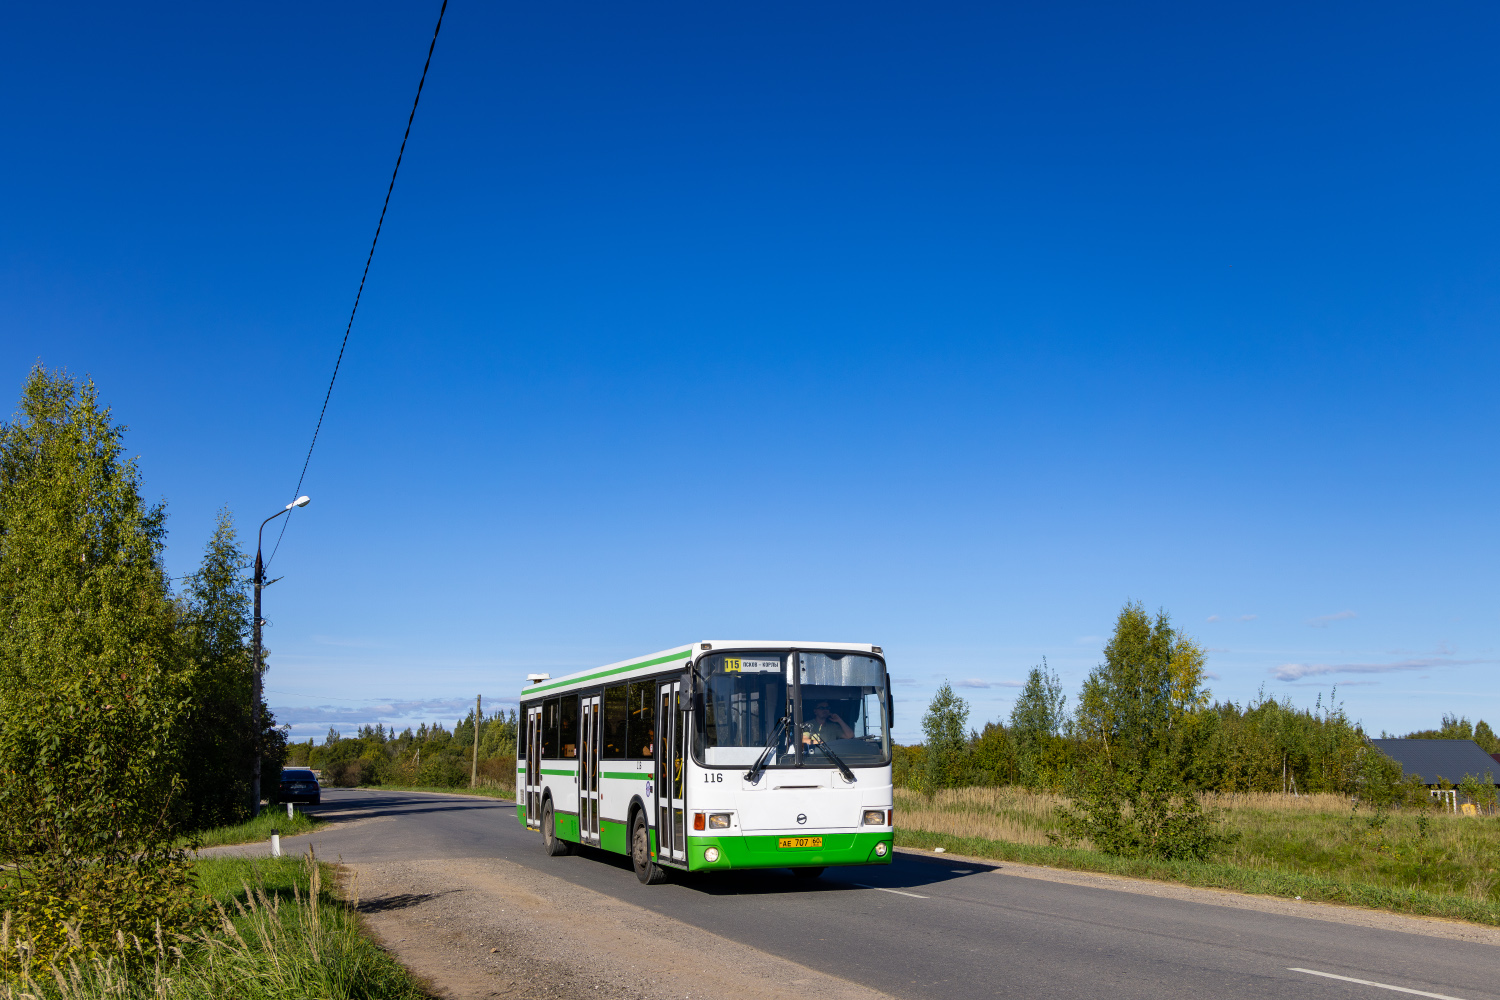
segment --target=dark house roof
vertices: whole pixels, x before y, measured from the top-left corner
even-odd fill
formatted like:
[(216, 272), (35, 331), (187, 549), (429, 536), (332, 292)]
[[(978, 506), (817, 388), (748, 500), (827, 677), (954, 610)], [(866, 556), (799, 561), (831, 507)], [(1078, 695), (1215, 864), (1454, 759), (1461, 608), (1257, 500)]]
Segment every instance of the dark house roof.
[(1369, 742), (1383, 753), (1401, 764), (1405, 775), (1419, 775), (1424, 784), (1435, 785), (1440, 777), (1456, 785), (1467, 775), (1473, 775), (1482, 779), (1485, 774), (1500, 775), (1495, 758), (1484, 752), (1473, 740), (1379, 739), (1373, 739)]

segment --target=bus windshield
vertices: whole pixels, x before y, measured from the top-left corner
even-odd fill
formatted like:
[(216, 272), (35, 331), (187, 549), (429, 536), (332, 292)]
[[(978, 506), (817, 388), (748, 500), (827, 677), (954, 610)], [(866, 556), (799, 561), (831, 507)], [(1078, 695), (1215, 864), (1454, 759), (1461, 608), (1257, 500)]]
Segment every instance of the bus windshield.
[[(694, 754), (704, 766), (752, 766), (773, 741), (766, 761), (770, 767), (795, 765), (800, 742), (802, 767), (835, 767), (834, 756), (851, 767), (882, 765), (890, 760), (884, 662), (874, 657), (850, 653), (812, 653), (751, 652), (718, 654), (700, 659), (698, 667), (704, 682), (695, 715)], [(794, 705), (795, 685), (789, 683), (791, 668), (800, 672), (801, 706)], [(819, 744), (833, 753), (821, 752)]]

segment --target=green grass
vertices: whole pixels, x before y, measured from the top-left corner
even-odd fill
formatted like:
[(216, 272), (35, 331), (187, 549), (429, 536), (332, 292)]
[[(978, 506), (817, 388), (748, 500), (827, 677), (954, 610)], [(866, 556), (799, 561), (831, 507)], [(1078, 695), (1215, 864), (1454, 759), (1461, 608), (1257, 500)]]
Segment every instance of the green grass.
[(1225, 827), (1239, 835), (1238, 841), (1222, 852), (1218, 860), (1242, 866), (1312, 873), (1383, 887), (1419, 889), (1436, 894), (1461, 895), (1493, 905), (1500, 904), (1500, 821), (1490, 817), (1464, 817), (1435, 813), (1355, 811), (1343, 802), (1341, 809), (1290, 816), (1265, 809), (1226, 810)]
[(326, 821), (319, 820), (300, 811), (294, 812), (294, 819), (288, 820), (284, 807), (269, 806), (260, 816), (243, 823), (200, 831), (196, 836), (201, 847), (212, 847), (269, 841), (273, 829), (278, 830), (282, 838), (310, 832), (327, 825)]
[(1420, 888), (1376, 885), (1315, 874), (1271, 868), (1253, 868), (1217, 862), (1167, 861), (1115, 857), (1084, 849), (1019, 844), (975, 838), (960, 838), (920, 831), (897, 830), (895, 841), (898, 846), (930, 849), (941, 846), (949, 853), (1033, 865), (1179, 883), (1190, 886), (1345, 904), (1419, 915), (1451, 918), (1500, 926), (1500, 909), (1494, 903)]
[(1049, 842), (1048, 834), (1059, 832), (1055, 810), (1061, 798), (1015, 788), (942, 791), (931, 799), (903, 790), (897, 790), (897, 844), (1023, 863), (1165, 881), (1249, 893), (1293, 897), (1500, 925), (1500, 821), (1492, 817), (1462, 817), (1427, 811), (1375, 812), (1340, 796), (1243, 795), (1205, 801), (1235, 840), (1205, 862), (1165, 861), (1107, 856), (1085, 844), (1068, 847)]
[(36, 968), (11, 983), (0, 983), (0, 998), (7, 1000), (316, 1000), (427, 1000), (432, 996), (400, 965), (363, 934), (359, 917), (348, 902), (337, 899), (327, 886), (335, 870), (308, 857), (256, 859), (221, 857), (197, 859), (193, 865), (197, 888), (216, 904), (217, 925), (187, 941), (147, 942), (132, 965), (121, 965), (117, 959), (81, 961), (64, 976)]

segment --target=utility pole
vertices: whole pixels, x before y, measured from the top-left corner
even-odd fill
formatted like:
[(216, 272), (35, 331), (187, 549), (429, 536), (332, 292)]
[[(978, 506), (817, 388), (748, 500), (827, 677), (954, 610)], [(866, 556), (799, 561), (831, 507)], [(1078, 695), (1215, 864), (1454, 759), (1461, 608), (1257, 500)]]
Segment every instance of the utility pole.
[(479, 727), (481, 715), (481, 695), (476, 695), (476, 702), (474, 728), (474, 740), (471, 775), (471, 789), (477, 788), (477, 767), (479, 747)]
[(262, 522), (258, 532), (256, 557), (254, 567), (254, 583), (252, 641), (253, 665), (251, 707), (251, 731), (253, 754), (251, 789), (252, 814), (258, 816), (260, 807), (262, 778), (261, 743), (262, 729), (261, 716), (263, 659), (262, 636), (261, 594), (264, 584), (264, 567), (262, 557), (262, 539), (265, 525), (275, 518), (287, 513), (295, 507), (305, 507), (310, 501), (310, 497), (302, 496)]

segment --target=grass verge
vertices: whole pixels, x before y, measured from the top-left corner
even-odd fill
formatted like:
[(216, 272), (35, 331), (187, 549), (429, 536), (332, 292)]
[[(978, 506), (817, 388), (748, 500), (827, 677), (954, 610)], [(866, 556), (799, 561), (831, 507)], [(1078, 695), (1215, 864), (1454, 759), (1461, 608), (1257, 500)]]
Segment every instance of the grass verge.
[(0, 984), (0, 996), (10, 1000), (254, 1000), (427, 1000), (430, 996), (408, 972), (364, 935), (353, 902), (338, 899), (327, 888), (332, 869), (307, 857), (253, 859), (218, 857), (197, 860), (193, 865), (198, 887), (213, 901), (216, 918), (210, 928), (188, 939), (144, 943), (132, 963), (124, 964), (117, 958), (76, 962), (63, 972), (32, 967), (15, 982)]
[(311, 832), (326, 826), (327, 822), (297, 810), (292, 819), (287, 818), (283, 807), (270, 806), (259, 816), (243, 823), (200, 831), (197, 836), (201, 848), (269, 841), (273, 829), (277, 830), (283, 838)]
[(384, 784), (377, 786), (360, 786), (373, 790), (444, 793), (449, 794), (469, 795), (511, 800), (515, 800), (515, 789), (511, 787), (482, 786), (478, 788), (425, 786), (413, 785)]
[(1089, 850), (948, 835), (925, 830), (902, 829), (898, 826), (894, 840), (897, 846), (930, 849), (942, 846), (946, 852), (981, 858), (1080, 871), (1172, 882), (1191, 886), (1352, 905), (1410, 914), (1465, 920), (1488, 925), (1500, 925), (1500, 907), (1489, 901), (1412, 887), (1374, 885), (1322, 875), (1296, 872), (1272, 867), (1251, 867), (1215, 862), (1171, 861), (1116, 857)]

